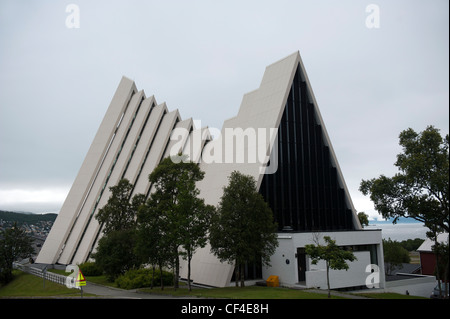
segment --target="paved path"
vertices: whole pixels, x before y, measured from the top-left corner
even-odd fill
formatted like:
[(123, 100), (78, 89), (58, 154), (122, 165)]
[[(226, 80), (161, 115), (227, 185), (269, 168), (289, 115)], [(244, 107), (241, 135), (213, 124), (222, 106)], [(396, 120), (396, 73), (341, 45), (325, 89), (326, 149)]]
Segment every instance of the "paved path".
[[(330, 294), (333, 296), (337, 296), (352, 299), (370, 299), (370, 298), (362, 296), (355, 295), (350, 293), (340, 292), (332, 290), (331, 290)], [(328, 290), (314, 289), (309, 289), (305, 291), (311, 292), (324, 294), (328, 294)]]
[(87, 293), (94, 294), (100, 297), (109, 298), (132, 299), (188, 299), (192, 298), (199, 299), (195, 297), (183, 297), (183, 298), (166, 295), (149, 294), (145, 293), (139, 293), (134, 290), (127, 290), (100, 285), (89, 282), (87, 282), (86, 286), (83, 287), (83, 293)]

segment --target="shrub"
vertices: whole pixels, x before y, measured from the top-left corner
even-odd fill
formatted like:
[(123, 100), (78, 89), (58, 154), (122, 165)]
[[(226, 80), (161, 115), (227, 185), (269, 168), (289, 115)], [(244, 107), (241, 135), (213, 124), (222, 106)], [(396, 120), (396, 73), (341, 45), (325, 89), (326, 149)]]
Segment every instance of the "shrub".
[(99, 276), (103, 274), (103, 269), (97, 264), (93, 262), (85, 262), (85, 263), (78, 265), (82, 272), (84, 276)]
[[(128, 271), (123, 275), (119, 276), (115, 281), (118, 287), (124, 289), (133, 289), (145, 287), (150, 287), (152, 279), (152, 269), (147, 269), (142, 268), (138, 269), (133, 269)], [(165, 271), (163, 271), (163, 282), (165, 286), (173, 285), (173, 274)], [(160, 286), (160, 271), (155, 269), (155, 275), (153, 283), (154, 286)]]

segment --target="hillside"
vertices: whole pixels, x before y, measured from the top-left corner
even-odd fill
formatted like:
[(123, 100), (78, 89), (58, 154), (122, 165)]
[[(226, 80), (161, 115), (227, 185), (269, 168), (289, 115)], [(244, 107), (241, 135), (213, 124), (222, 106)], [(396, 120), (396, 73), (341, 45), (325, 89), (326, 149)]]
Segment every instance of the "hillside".
[(29, 224), (34, 224), (41, 221), (45, 221), (54, 222), (57, 216), (57, 214), (51, 213), (43, 214), (21, 213), (0, 210), (0, 220), (3, 220), (5, 222), (17, 222), (18, 226), (24, 223)]

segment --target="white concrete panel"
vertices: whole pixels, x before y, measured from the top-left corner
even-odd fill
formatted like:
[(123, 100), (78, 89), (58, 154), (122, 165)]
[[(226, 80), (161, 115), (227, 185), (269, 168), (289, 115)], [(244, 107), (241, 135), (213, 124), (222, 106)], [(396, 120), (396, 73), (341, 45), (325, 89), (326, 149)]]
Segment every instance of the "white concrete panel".
[[(162, 118), (165, 107), (164, 105), (154, 106), (157, 103), (153, 96), (145, 100), (142, 104), (153, 106), (147, 110), (146, 109), (145, 119), (143, 119), (142, 126), (140, 127), (138, 140), (133, 152), (133, 157), (131, 158), (125, 173), (124, 178), (126, 178), (132, 183), (134, 183), (133, 177), (137, 174), (137, 167), (143, 161), (145, 154), (145, 150), (148, 144), (146, 143), (150, 143), (152, 135), (156, 129), (157, 124), (160, 120)], [(102, 230), (99, 230), (99, 234), (94, 245), (92, 252), (96, 253), (98, 242), (103, 235)]]
[[(183, 151), (184, 147), (189, 136), (189, 132), (190, 132), (193, 125), (192, 118), (186, 120), (180, 121), (176, 123), (175, 127), (170, 134), (170, 137), (168, 143), (166, 148), (165, 146), (165, 152), (161, 160), (167, 157), (177, 156), (181, 152)], [(153, 185), (149, 193), (153, 193), (155, 189)]]
[[(150, 111), (155, 99), (152, 97), (141, 102), (140, 105), (139, 110), (134, 120), (133, 120), (127, 136), (126, 141), (123, 145), (119, 156), (115, 164), (96, 209), (94, 215), (107, 203), (111, 193), (109, 188), (118, 184), (123, 174), (129, 159), (138, 140), (139, 135), (144, 124), (146, 117)], [(89, 253), (100, 230), (100, 226), (96, 218), (92, 218), (83, 237), (81, 242), (72, 262), (74, 264), (84, 262), (87, 258)], [(136, 113), (138, 110), (133, 108), (129, 111)]]
[(150, 187), (150, 183), (148, 177), (154, 169), (159, 163), (163, 158), (166, 146), (169, 141), (170, 135), (175, 125), (177, 120), (179, 120), (179, 114), (177, 110), (169, 113), (164, 116), (159, 126), (154, 139), (152, 143), (150, 151), (146, 159), (139, 176), (135, 184), (132, 197), (136, 194), (147, 194)]
[(191, 118), (178, 122), (175, 126), (170, 135), (169, 141), (163, 158), (171, 156), (175, 156), (179, 153), (183, 151), (186, 142), (189, 137), (193, 124), (193, 122)]
[[(339, 270), (329, 269), (329, 277), (330, 289), (363, 286), (366, 284), (366, 278), (372, 273), (366, 272), (366, 268), (370, 263), (370, 253), (366, 251), (358, 251), (353, 253), (357, 259), (352, 262), (347, 262), (349, 269), (347, 270)], [(309, 269), (311, 270), (306, 271), (306, 288), (314, 288), (327, 289), (326, 265), (324, 261), (320, 261), (315, 265), (309, 263)]]
[(202, 128), (200, 129), (195, 129), (190, 133), (183, 150), (183, 154), (187, 155), (189, 160), (195, 163), (200, 163), (203, 148), (207, 142), (211, 140), (211, 136), (209, 132), (208, 128)]
[[(226, 262), (223, 263), (210, 252), (210, 245), (208, 244), (203, 248), (197, 250), (191, 261), (191, 278), (194, 282), (216, 287), (224, 287), (228, 286), (232, 276), (234, 268), (234, 264), (230, 264)], [(186, 260), (180, 260), (180, 277), (186, 279), (187, 279), (188, 267)]]
[(78, 213), (88, 192), (108, 146), (108, 142), (111, 138), (123, 112), (133, 92), (137, 91), (133, 81), (123, 76), (116, 91), (84, 160), (79, 171), (54, 224), (36, 260), (37, 263), (55, 263), (57, 260)]
[(92, 254), (96, 253), (99, 241), (104, 235), (103, 230), (103, 226), (99, 231), (98, 236), (95, 240), (94, 244), (92, 249), (91, 256), (87, 256), (90, 257), (86, 260), (91, 261), (96, 261), (91, 258)]
[(159, 125), (164, 115), (167, 110), (165, 103), (163, 103), (154, 107), (150, 114), (137, 146), (126, 173), (124, 177), (126, 178), (134, 185), (136, 181), (139, 171), (145, 160), (148, 151), (155, 136)]
[[(305, 245), (312, 244), (318, 239), (320, 244), (325, 245), (323, 237), (328, 236), (335, 240), (338, 246), (369, 245), (376, 245), (380, 272), (380, 286), (384, 287), (384, 266), (382, 262), (382, 250), (378, 249), (382, 246), (382, 238), (380, 230), (362, 230), (360, 231), (347, 231), (325, 232), (315, 233), (311, 232), (297, 233), (280, 233), (278, 239), (279, 245), (270, 260), (271, 267), (263, 267), (263, 279), (267, 279), (271, 275), (279, 276), (280, 282), (284, 285), (291, 286), (295, 285), (299, 282), (297, 264), (297, 248), (304, 248)], [(347, 272), (343, 271), (333, 271), (333, 288), (346, 287), (364, 285), (365, 279), (368, 275), (365, 271), (367, 266), (370, 265), (370, 253), (367, 251), (356, 251), (355, 255), (358, 259), (357, 261), (350, 263), (351, 267)], [(307, 281), (306, 283), (308, 287), (319, 287), (323, 288), (323, 268), (323, 264), (313, 265), (309, 263), (307, 266)]]
[(126, 137), (126, 134), (134, 117), (136, 110), (140, 103), (144, 93), (141, 91), (133, 96), (125, 112), (107, 153), (97, 175), (91, 190), (70, 234), (60, 258), (59, 262), (63, 264), (67, 264), (71, 263), (73, 255), (85, 231), (88, 224), (94, 219), (93, 212), (105, 189), (106, 189), (105, 184), (117, 158), (120, 153), (123, 142)]
[(121, 169), (113, 171), (112, 179), (118, 182), (121, 178), (125, 176), (126, 170), (128, 170), (129, 164), (135, 155), (135, 151), (137, 148), (141, 139), (140, 134), (145, 130), (144, 126), (148, 117), (149, 117), (152, 110), (156, 104), (155, 98), (153, 96), (146, 99), (142, 102), (141, 107), (131, 130), (129, 140), (132, 136), (132, 140), (124, 145), (124, 149), (121, 151), (128, 155), (125, 157), (121, 157), (120, 161), (116, 165)]

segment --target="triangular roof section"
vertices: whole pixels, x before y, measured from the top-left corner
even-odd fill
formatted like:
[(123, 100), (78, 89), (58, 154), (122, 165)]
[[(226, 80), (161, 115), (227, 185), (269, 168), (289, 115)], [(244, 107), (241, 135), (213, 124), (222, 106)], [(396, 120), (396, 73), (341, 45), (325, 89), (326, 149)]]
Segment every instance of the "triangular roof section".
[[(236, 149), (235, 144), (230, 143), (230, 139), (226, 140), (227, 133), (239, 130), (247, 133), (249, 128), (255, 132), (259, 129), (269, 129), (277, 128), (280, 121), (295, 71), (300, 59), (299, 53), (297, 52), (273, 64), (267, 66), (259, 89), (255, 90), (244, 95), (238, 114), (224, 122), (220, 136), (206, 145), (202, 157), (201, 169), (205, 171), (205, 178), (198, 185), (206, 202), (214, 205), (219, 201), (223, 186), (228, 184), (228, 178), (233, 170), (237, 170), (244, 174), (253, 176), (256, 180), (260, 182), (261, 163), (236, 162)], [(267, 139), (263, 145), (256, 145), (270, 151), (269, 145), (271, 141)], [(275, 136), (271, 136), (272, 140), (275, 140)], [(227, 158), (231, 154), (233, 158)], [(217, 155), (218, 151), (223, 154)], [(249, 152), (254, 151), (249, 148)]]
[(260, 187), (260, 192), (269, 203), (279, 226), (279, 231), (313, 231), (336, 230), (348, 230), (361, 229), (354, 209), (332, 147), (310, 87), (307, 82), (306, 73), (299, 62), (294, 78), (289, 89), (289, 94), (281, 115), (281, 122), (278, 123), (277, 140), (272, 146), (271, 153), (271, 164), (266, 173), (259, 176), (262, 181)]
[[(435, 241), (429, 238), (426, 238), (425, 240), (420, 246), (417, 250), (419, 252), (432, 252), (432, 249), (435, 244)], [(439, 235), (438, 233), (437, 239), (438, 243), (448, 243), (448, 239), (449, 235), (448, 233), (440, 233)]]
[[(239, 130), (244, 133), (252, 130), (257, 131), (261, 129), (278, 129), (285, 109), (286, 104), (296, 72), (300, 72), (301, 79), (306, 82), (308, 99), (313, 103), (316, 111), (317, 121), (322, 125), (324, 142), (329, 148), (332, 165), (336, 168), (340, 187), (344, 190), (347, 206), (351, 208), (354, 229), (362, 229), (358, 219), (334, 151), (319, 110), (299, 52), (298, 51), (266, 67), (262, 81), (259, 88), (244, 95), (238, 114), (224, 122), (220, 136), (206, 145), (203, 151), (200, 167), (205, 173), (204, 179), (197, 184), (200, 191), (200, 196), (204, 198), (206, 203), (216, 205), (223, 193), (223, 189), (228, 183), (228, 178), (234, 170), (253, 176), (260, 186), (265, 175), (261, 169), (268, 165), (269, 156), (272, 152), (277, 137), (275, 133), (262, 141), (258, 140), (256, 147), (267, 151), (265, 161), (261, 163), (238, 162), (234, 156), (234, 161), (227, 162), (226, 159), (229, 151), (236, 153), (236, 145), (226, 140), (228, 131)], [(197, 282), (215, 286), (226, 286), (230, 281), (234, 267), (226, 263), (221, 263), (210, 251), (210, 246), (197, 250), (192, 262), (196, 265), (192, 267), (191, 279)], [(215, 158), (223, 160), (221, 162), (207, 161), (208, 156), (212, 154), (216, 155), (218, 151), (222, 153)], [(251, 148), (243, 149), (251, 153)]]
[(231, 143), (227, 137), (227, 132), (238, 131), (246, 133), (249, 129), (257, 132), (266, 129), (275, 131), (279, 126), (296, 72), (300, 72), (301, 80), (306, 82), (306, 86), (310, 103), (314, 104), (316, 117), (322, 128), (324, 142), (330, 149), (331, 163), (337, 170), (339, 185), (344, 191), (347, 204), (354, 214), (353, 222), (356, 229), (362, 229), (360, 224), (345, 181), (320, 112), (299, 52), (298, 51), (266, 67), (261, 83), (259, 88), (244, 95), (238, 114), (224, 122), (221, 132), (221, 136), (217, 139), (208, 143), (203, 152), (204, 158), (220, 149), (222, 150), (222, 162), (205, 163), (204, 160), (200, 168), (205, 171), (205, 179), (198, 184), (201, 191), (201, 196), (205, 198), (206, 202), (215, 205), (220, 199), (223, 186), (228, 184), (228, 176), (235, 170), (254, 177), (259, 187), (265, 174), (262, 174), (269, 161), (269, 155), (272, 154), (276, 139), (276, 134), (272, 134), (270, 138), (262, 139), (257, 138), (256, 150), (249, 148), (244, 152), (258, 152), (262, 149), (267, 151), (265, 161), (255, 163), (231, 161), (227, 163), (227, 157), (231, 149), (234, 160), (239, 151), (236, 147), (236, 143)]

